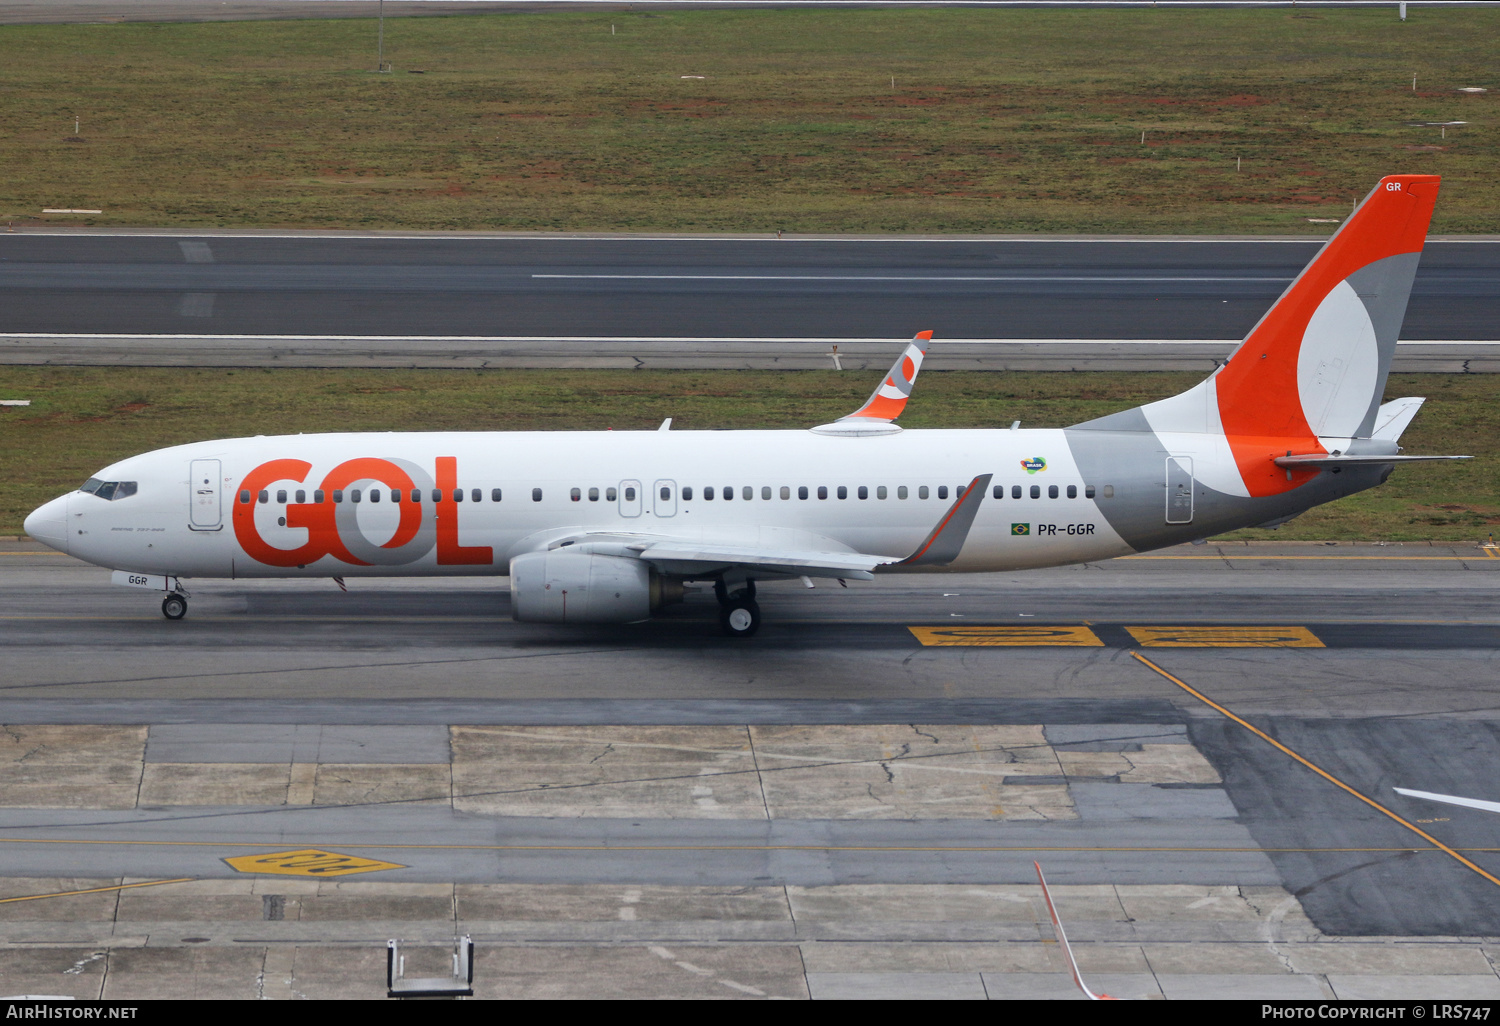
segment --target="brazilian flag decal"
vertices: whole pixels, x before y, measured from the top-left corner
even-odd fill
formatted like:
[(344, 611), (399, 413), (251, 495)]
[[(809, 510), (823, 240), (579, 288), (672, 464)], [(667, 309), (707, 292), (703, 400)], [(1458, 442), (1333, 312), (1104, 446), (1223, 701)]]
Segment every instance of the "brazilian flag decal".
[(1011, 526), (1011, 534), (1017, 536), (1026, 536), (1030, 534), (1030, 523), (1013, 523)]

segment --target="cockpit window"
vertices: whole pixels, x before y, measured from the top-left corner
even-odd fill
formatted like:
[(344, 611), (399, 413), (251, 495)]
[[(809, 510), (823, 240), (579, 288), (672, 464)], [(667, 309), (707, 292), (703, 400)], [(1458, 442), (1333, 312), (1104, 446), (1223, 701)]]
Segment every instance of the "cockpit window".
[(133, 481), (111, 482), (102, 481), (95, 478), (91, 478), (80, 487), (80, 491), (91, 494), (108, 501), (118, 500), (132, 496), (137, 492), (138, 483)]

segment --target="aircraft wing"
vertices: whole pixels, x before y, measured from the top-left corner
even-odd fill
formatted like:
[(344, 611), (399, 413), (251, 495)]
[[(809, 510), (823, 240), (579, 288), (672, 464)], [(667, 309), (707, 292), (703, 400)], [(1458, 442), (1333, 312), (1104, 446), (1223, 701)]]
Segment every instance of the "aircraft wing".
[(669, 570), (691, 572), (690, 568), (730, 566), (770, 573), (800, 576), (872, 580), (875, 567), (894, 561), (891, 557), (847, 551), (779, 550), (714, 543), (685, 543), (673, 540), (651, 543), (639, 552), (639, 557), (655, 563), (671, 564)]
[(958, 558), (993, 475), (979, 475), (959, 495), (917, 548), (907, 556), (863, 553), (842, 547), (831, 539), (799, 531), (792, 545), (741, 544), (731, 539), (691, 539), (662, 535), (608, 532), (586, 533), (550, 538), (546, 548), (576, 547), (576, 551), (639, 558), (657, 564), (666, 572), (685, 575), (711, 574), (731, 567), (778, 575), (873, 580), (873, 571), (882, 566), (915, 565), (946, 565)]

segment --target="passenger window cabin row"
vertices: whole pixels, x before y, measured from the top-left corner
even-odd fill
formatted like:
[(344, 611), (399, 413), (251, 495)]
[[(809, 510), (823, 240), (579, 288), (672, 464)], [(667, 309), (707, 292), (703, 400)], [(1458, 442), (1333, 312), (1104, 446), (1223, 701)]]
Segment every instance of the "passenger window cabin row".
[[(723, 502), (733, 500), (736, 494), (734, 486), (727, 486), (717, 493), (714, 485), (703, 488), (703, 499), (712, 501), (721, 493)], [(853, 493), (861, 500), (870, 499), (872, 489), (867, 486), (856, 486)], [(916, 497), (921, 500), (932, 498), (932, 489), (924, 485), (916, 488)], [(891, 496), (887, 485), (873, 488), (874, 497), (883, 500)], [(908, 499), (911, 493), (907, 485), (895, 487), (895, 498), (902, 500)], [(838, 499), (849, 499), (850, 486), (838, 486), (832, 491)], [(740, 497), (744, 500), (751, 500), (756, 496), (753, 486), (741, 486)], [(950, 492), (948, 485), (936, 486), (936, 497), (941, 500), (948, 500)], [(811, 489), (807, 486), (799, 486), (796, 490), (797, 498), (803, 500), (811, 498)], [(1021, 499), (1025, 493), (1021, 484), (1010, 487), (1010, 498)], [(828, 486), (817, 486), (816, 497), (824, 501), (831, 496)], [(1049, 485), (1046, 490), (1048, 498), (1059, 498), (1061, 494), (1059, 485)], [(1030, 485), (1029, 496), (1034, 499), (1042, 498), (1042, 485)], [(1005, 486), (996, 484), (992, 490), (993, 499), (1005, 498)], [(760, 498), (767, 501), (773, 498), (772, 486), (761, 486)], [(791, 486), (779, 486), (779, 497), (784, 500), (792, 498)], [(1078, 486), (1069, 484), (1065, 488), (1067, 498), (1078, 498)], [(683, 501), (692, 501), (694, 490), (690, 485), (682, 488)], [(1094, 498), (1097, 492), (1094, 485), (1085, 485), (1084, 492), (1085, 498)], [(960, 485), (953, 489), (954, 498), (961, 498), (967, 486)], [(1113, 488), (1105, 485), (1105, 497), (1112, 497)], [(664, 487), (662, 499), (671, 498)]]
[[(347, 500), (353, 503), (381, 503), (387, 494), (387, 489), (335, 489), (330, 492), (320, 489), (312, 490), (312, 503), (320, 504), (330, 500), (334, 503), (342, 503)], [(285, 504), (290, 501), (300, 504), (306, 503), (308, 492), (298, 488), (293, 494), (282, 488), (275, 492), (275, 501), (279, 504)], [(470, 502), (483, 502), (483, 490), (478, 488), (468, 489), (452, 489), (450, 501), (463, 502), (467, 497)], [(404, 501), (405, 491), (391, 488), (388, 492), (389, 502), (398, 504)], [(409, 502), (418, 503), (423, 501), (423, 491), (419, 489), (410, 489)], [(260, 490), (256, 499), (261, 505), (271, 502), (271, 493), (267, 490)], [(239, 503), (248, 505), (252, 502), (250, 490), (240, 490)], [(493, 487), (490, 491), (490, 502), (501, 502), (502, 489)], [(433, 488), (430, 493), (432, 502), (443, 502), (443, 492)], [(533, 489), (533, 500), (541, 501), (541, 488)]]
[[(312, 503), (335, 502), (384, 502), (388, 490), (372, 488), (326, 491), (318, 489), (312, 491)], [(723, 501), (733, 501), (737, 490), (732, 486), (702, 488), (702, 498), (709, 502), (721, 496)], [(419, 489), (410, 489), (408, 501), (404, 490), (390, 489), (388, 493), (390, 503), (422, 503), (424, 492)], [(484, 489), (452, 489), (451, 502), (484, 502)], [(279, 489), (274, 500), (279, 504), (307, 502), (308, 491)], [(1025, 490), (1017, 483), (1009, 488), (1010, 499), (1022, 499), (1028, 492), (1031, 499), (1041, 499), (1044, 486), (1034, 484)], [(738, 495), (744, 502), (755, 499), (755, 488), (743, 485)], [(1046, 496), (1053, 499), (1062, 498), (1063, 490), (1059, 485), (1047, 485)], [(871, 489), (864, 485), (855, 487), (854, 494), (861, 500), (870, 499)], [(850, 487), (841, 485), (832, 490), (839, 500), (849, 499)], [(992, 487), (992, 497), (998, 500), (1006, 498), (1006, 486), (997, 484)], [(886, 485), (874, 487), (874, 498), (884, 500), (891, 494)], [(895, 488), (895, 497), (903, 501), (911, 496), (908, 486), (902, 485)], [(928, 485), (917, 486), (916, 495), (919, 500), (929, 499), (932, 493)], [(685, 485), (680, 491), (683, 502), (694, 500), (694, 487)], [(808, 500), (813, 492), (807, 485), (796, 488), (797, 499)], [(605, 501), (614, 502), (618, 499), (617, 488), (609, 487), (603, 490)], [(601, 496), (601, 488), (587, 488), (587, 501), (598, 502)], [(255, 498), (261, 505), (271, 502), (271, 491), (262, 489)], [(828, 486), (816, 486), (816, 497), (823, 501), (831, 497)], [(637, 488), (628, 486), (624, 490), (626, 502), (636, 502)], [(502, 488), (491, 488), (488, 501), (502, 502)], [(949, 486), (936, 486), (936, 499), (949, 499)], [(584, 490), (574, 487), (569, 492), (570, 501), (582, 501)], [(1078, 486), (1070, 484), (1065, 487), (1066, 498), (1078, 498)], [(792, 495), (791, 486), (779, 486), (779, 497), (787, 501)], [(251, 504), (251, 491), (241, 490), (238, 497), (241, 504)], [(772, 486), (761, 486), (761, 500), (772, 500)], [(531, 491), (532, 502), (542, 502), (543, 489), (534, 487)], [(430, 495), (432, 502), (443, 502), (444, 492), (432, 488)], [(1096, 498), (1095, 485), (1085, 485), (1084, 498)], [(1102, 494), (1104, 498), (1113, 498), (1113, 486), (1105, 485)], [(955, 486), (954, 498), (962, 498), (966, 486)], [(662, 500), (671, 500), (670, 487), (662, 487)]]

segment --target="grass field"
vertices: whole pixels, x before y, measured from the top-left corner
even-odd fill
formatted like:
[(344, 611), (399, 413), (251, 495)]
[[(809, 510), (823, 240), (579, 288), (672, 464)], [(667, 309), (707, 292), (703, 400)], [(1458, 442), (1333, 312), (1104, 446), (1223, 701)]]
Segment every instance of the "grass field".
[[(802, 428), (843, 416), (865, 400), (873, 383), (869, 375), (826, 371), (433, 371), (213, 370), (0, 367), (0, 398), (31, 398), (32, 407), (0, 407), (0, 534), (18, 533), (27, 512), (120, 458), (167, 445), (218, 437), (339, 430), (477, 430), (653, 428), (670, 415), (677, 429), (769, 427)], [(1469, 463), (1403, 467), (1382, 487), (1312, 511), (1277, 532), (1246, 531), (1235, 537), (1396, 540), (1429, 539), (1476, 540), (1500, 525), (1500, 378), (1494, 375), (1393, 375), (1387, 396), (1426, 395), (1430, 400), (1402, 440), (1413, 453), (1462, 453), (1481, 457)], [(928, 372), (901, 422), (909, 428), (1003, 426), (1018, 418), (1028, 427), (1064, 426), (1181, 391), (1200, 379), (1193, 373), (1132, 374)]]
[[(1339, 217), (1385, 173), (1439, 173), (1446, 177), (1434, 232), (1500, 232), (1500, 151), (1490, 111), (1500, 93), (1494, 57), (1500, 10), (1416, 7), (1403, 24), (1392, 6), (1366, 9), (892, 10), (545, 11), (387, 20), (386, 49), (395, 73), (375, 75), (372, 20), (0, 27), (0, 215), (11, 222), (39, 218), (42, 206), (103, 208), (93, 224), (395, 228), (892, 232), (1319, 232), (1307, 219)], [(1460, 129), (1407, 127), (1407, 121), (1469, 121)]]

